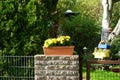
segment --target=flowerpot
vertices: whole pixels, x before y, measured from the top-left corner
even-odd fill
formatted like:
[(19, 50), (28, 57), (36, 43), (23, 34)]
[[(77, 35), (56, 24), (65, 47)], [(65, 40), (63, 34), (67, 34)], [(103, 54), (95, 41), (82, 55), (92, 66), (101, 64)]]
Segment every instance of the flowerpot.
[(53, 56), (56, 55), (54, 56), (59, 55), (73, 55), (74, 47), (75, 46), (56, 46), (52, 47), (43, 47), (44, 53), (44, 55), (51, 55)]

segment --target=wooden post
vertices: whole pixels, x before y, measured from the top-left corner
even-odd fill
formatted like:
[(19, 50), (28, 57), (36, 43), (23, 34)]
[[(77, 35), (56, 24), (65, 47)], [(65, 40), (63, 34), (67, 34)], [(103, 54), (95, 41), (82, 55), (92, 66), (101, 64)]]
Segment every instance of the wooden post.
[(82, 80), (82, 71), (83, 67), (82, 69), (83, 66), (82, 65), (82, 61), (79, 56), (79, 66), (80, 64), (79, 69), (79, 80)]
[(86, 76), (87, 74), (87, 80), (90, 80), (90, 63), (91, 62), (87, 61), (87, 71)]

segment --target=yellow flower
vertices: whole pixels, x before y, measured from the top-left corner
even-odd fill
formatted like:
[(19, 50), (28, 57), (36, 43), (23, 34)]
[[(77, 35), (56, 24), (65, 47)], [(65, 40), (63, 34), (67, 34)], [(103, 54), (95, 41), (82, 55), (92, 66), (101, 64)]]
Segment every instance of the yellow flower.
[(65, 36), (66, 41), (69, 41), (70, 40), (70, 36)]
[(60, 38), (57, 38), (57, 41), (60, 41)]
[(66, 36), (66, 39), (70, 39), (70, 36)]
[(63, 44), (63, 41), (60, 41), (60, 44)]
[(53, 40), (53, 43), (57, 44), (55, 43), (57, 43), (57, 39), (55, 37)]
[[(45, 40), (44, 45), (44, 47), (57, 46), (63, 46), (61, 45), (65, 46), (69, 46), (70, 44), (70, 36), (60, 36), (56, 38), (52, 38)], [(66, 43), (67, 41), (67, 45)]]
[(63, 41), (65, 38), (65, 36), (60, 36), (60, 41)]

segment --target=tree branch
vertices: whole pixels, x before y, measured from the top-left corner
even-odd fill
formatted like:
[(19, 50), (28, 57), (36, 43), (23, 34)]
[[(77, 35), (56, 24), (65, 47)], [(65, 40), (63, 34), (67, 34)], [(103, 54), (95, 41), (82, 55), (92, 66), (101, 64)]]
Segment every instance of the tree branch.
[(112, 40), (114, 37), (120, 34), (120, 18), (116, 26), (110, 35), (109, 34), (108, 40)]

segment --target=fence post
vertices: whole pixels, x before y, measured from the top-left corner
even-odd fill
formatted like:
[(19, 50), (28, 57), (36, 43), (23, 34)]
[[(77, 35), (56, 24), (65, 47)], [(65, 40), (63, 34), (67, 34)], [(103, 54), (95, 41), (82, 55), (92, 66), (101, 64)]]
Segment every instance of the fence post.
[(82, 66), (83, 68), (82, 63), (82, 61), (79, 56), (79, 66), (80, 64), (79, 69), (79, 80), (82, 80)]
[(90, 63), (87, 59), (87, 71), (86, 76), (87, 74), (87, 80), (90, 80)]

